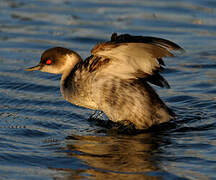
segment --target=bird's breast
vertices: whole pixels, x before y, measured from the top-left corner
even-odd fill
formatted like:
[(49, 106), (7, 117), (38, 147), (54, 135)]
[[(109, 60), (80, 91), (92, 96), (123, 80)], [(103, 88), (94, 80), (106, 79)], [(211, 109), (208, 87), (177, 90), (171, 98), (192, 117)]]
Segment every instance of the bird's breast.
[(73, 104), (79, 106), (91, 109), (93, 109), (97, 110), (98, 108), (97, 104), (92, 100), (91, 96), (88, 91), (79, 87), (78, 89), (75, 87), (73, 88), (61, 86), (61, 93), (64, 98), (64, 99)]

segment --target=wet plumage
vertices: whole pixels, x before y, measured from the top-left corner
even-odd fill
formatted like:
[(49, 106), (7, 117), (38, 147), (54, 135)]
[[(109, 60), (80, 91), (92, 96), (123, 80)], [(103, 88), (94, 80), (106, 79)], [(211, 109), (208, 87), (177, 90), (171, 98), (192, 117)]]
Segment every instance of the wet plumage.
[(133, 36), (126, 34), (118, 35), (114, 33), (108, 42), (98, 44), (91, 50), (91, 55), (83, 61), (79, 55), (75, 52), (66, 48), (58, 47), (52, 48), (47, 50), (42, 54), (40, 64), (27, 70), (29, 71), (34, 70), (39, 70), (51, 73), (62, 74), (61, 83), (61, 92), (65, 99), (73, 104), (96, 110), (101, 110), (107, 115), (109, 119), (115, 122), (132, 122), (137, 129), (144, 129), (156, 124), (169, 121), (175, 114), (166, 106), (149, 83), (162, 87), (169, 88), (169, 84), (160, 74), (165, 65), (162, 58), (169, 56), (171, 57), (175, 56), (170, 52), (177, 50), (184, 51), (181, 47), (170, 41), (161, 38), (137, 36)]

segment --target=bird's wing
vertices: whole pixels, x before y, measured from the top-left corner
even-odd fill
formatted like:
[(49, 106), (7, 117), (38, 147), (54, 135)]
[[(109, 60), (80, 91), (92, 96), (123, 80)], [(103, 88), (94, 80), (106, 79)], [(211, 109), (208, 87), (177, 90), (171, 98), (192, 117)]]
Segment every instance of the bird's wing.
[[(126, 34), (118, 36), (115, 32), (111, 37), (111, 41), (103, 43), (97, 44), (91, 51), (92, 55), (90, 59), (96, 59), (92, 66), (98, 69), (105, 75), (109, 75), (123, 79), (143, 79), (149, 82), (162, 87), (169, 87), (167, 81), (158, 73), (163, 70), (164, 63), (162, 58), (168, 56), (172, 57), (174, 56), (170, 51), (177, 50), (184, 51), (181, 47), (174, 43), (168, 40), (153, 37), (133, 36)], [(106, 64), (106, 66), (102, 65)]]

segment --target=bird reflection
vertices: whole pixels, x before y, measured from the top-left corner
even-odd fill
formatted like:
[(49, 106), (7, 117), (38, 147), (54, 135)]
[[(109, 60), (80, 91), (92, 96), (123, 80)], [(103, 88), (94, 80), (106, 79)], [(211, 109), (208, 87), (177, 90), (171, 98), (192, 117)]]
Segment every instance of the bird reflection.
[(156, 161), (155, 153), (159, 151), (159, 146), (157, 137), (155, 137), (150, 133), (146, 133), (133, 136), (127, 136), (123, 135), (113, 136), (84, 136), (72, 135), (67, 137), (65, 151), (69, 157), (73, 157), (77, 158), (86, 164), (88, 168), (85, 170), (56, 169), (58, 170), (65, 171), (67, 175), (62, 179), (81, 179), (85, 178), (102, 179), (161, 179), (160, 177), (147, 174), (148, 172), (159, 171), (158, 160)]

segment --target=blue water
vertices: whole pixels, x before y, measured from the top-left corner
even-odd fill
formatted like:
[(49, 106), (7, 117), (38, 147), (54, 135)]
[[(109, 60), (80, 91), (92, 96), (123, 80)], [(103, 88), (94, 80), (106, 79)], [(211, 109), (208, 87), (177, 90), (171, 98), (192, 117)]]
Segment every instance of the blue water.
[[(0, 0), (0, 179), (131, 179), (216, 179), (216, 69), (216, 0), (157, 0), (153, 1), (105, 0), (83, 1), (55, 0)], [(153, 131), (135, 135), (112, 134), (105, 132), (106, 128), (87, 120), (93, 111), (75, 106), (65, 101), (61, 96), (59, 89), (60, 76), (38, 72), (24, 72), (25, 68), (37, 64), (43, 51), (49, 47), (60, 46), (70, 48), (80, 53), (83, 58), (88, 56), (92, 47), (98, 42), (109, 40), (111, 32), (128, 33), (136, 35), (155, 36), (169, 39), (179, 44), (187, 51), (174, 59), (166, 59), (167, 69), (163, 74), (170, 84), (172, 89), (156, 89), (162, 98), (176, 113), (178, 117), (173, 124)]]

